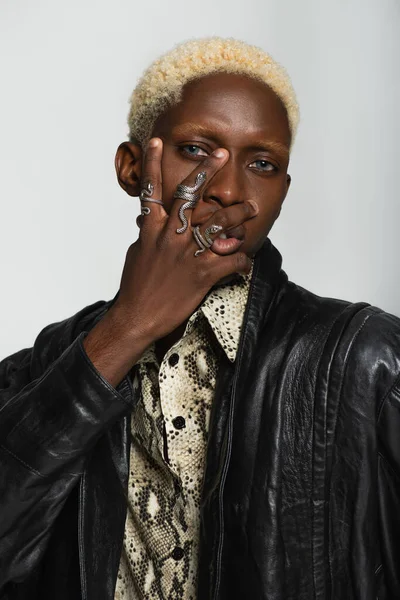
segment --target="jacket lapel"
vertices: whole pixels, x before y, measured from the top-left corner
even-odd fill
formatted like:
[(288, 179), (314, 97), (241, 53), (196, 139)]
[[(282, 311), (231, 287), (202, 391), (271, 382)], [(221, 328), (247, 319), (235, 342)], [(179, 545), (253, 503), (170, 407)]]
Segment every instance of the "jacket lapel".
[(223, 500), (227, 474), (232, 451), (233, 419), (236, 398), (241, 396), (245, 387), (248, 383), (248, 375), (255, 357), (258, 340), (262, 332), (263, 326), (272, 307), (278, 300), (288, 276), (281, 270), (282, 256), (268, 239), (255, 257), (253, 273), (250, 288), (236, 360), (233, 365), (221, 355), (220, 366), (216, 391), (211, 415), (201, 510), (201, 519), (198, 598), (217, 598), (219, 594), (224, 527)]

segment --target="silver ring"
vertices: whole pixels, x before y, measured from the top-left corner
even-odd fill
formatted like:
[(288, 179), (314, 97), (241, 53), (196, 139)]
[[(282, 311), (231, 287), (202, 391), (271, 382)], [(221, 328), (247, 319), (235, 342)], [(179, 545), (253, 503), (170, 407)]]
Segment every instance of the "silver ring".
[(199, 226), (197, 226), (192, 230), (193, 236), (200, 249), (195, 252), (194, 256), (196, 257), (200, 254), (204, 252), (205, 250), (211, 246), (211, 244), (208, 244), (201, 235), (200, 231), (199, 230)]
[(210, 248), (214, 241), (209, 234), (212, 233), (216, 233), (222, 229), (222, 226), (216, 225), (214, 224), (207, 228), (203, 237), (200, 231), (199, 225), (192, 229), (193, 236), (195, 240), (199, 247), (199, 250), (196, 251), (194, 255), (196, 257), (205, 251), (205, 249)]
[(179, 199), (188, 200), (180, 208), (178, 214), (183, 226), (175, 231), (179, 234), (184, 233), (188, 227), (188, 221), (185, 214), (185, 210), (194, 208), (201, 196), (199, 190), (206, 179), (206, 172), (200, 172), (196, 177), (194, 186), (188, 186), (183, 184), (179, 184), (174, 195), (174, 199)]
[(154, 191), (154, 186), (152, 183), (148, 182), (149, 183), (143, 184), (145, 185), (144, 189), (141, 190), (140, 195), (140, 200), (143, 201), (151, 197)]
[(202, 171), (203, 172), (198, 173), (196, 177), (195, 183), (192, 187), (184, 184), (180, 184), (178, 185), (174, 195), (174, 199), (178, 198), (192, 202), (196, 202), (200, 197), (199, 189), (203, 184), (206, 179), (206, 172)]
[(214, 240), (206, 240), (201, 234), (199, 226), (196, 226), (193, 232), (199, 242), (206, 248), (212, 247), (211, 246)]
[(152, 202), (163, 206), (165, 204), (160, 200), (153, 199), (147, 198), (143, 199), (145, 200), (141, 200), (147, 202)]
[[(150, 198), (152, 195), (154, 191), (154, 185), (151, 183), (149, 181), (141, 191), (140, 194), (140, 198), (141, 202), (152, 202), (163, 206), (163, 202), (160, 200)], [(151, 209), (148, 207), (143, 207), (142, 205), (141, 210), (141, 214), (144, 215), (148, 215), (151, 213)]]
[(211, 244), (212, 244), (214, 240), (211, 237), (210, 239), (210, 234), (214, 234), (217, 233), (223, 229), (223, 226), (213, 224), (205, 230), (204, 236), (207, 241)]

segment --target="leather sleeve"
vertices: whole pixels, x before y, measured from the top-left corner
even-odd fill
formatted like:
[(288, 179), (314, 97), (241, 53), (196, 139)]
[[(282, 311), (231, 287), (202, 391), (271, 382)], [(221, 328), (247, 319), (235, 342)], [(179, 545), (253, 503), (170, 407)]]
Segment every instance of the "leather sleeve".
[(382, 312), (371, 319), (370, 323), (374, 327), (366, 327), (370, 343), (365, 345), (364, 358), (370, 366), (369, 371), (364, 377), (364, 385), (369, 386), (373, 382), (377, 400), (377, 446), (378, 458), (377, 467), (378, 489), (378, 516), (381, 562), (377, 574), (377, 598), (400, 599), (400, 319), (389, 313)]
[(33, 348), (20, 350), (0, 363), (0, 591), (8, 581), (21, 581), (37, 566), (44, 552), (54, 523), (68, 496), (78, 482), (85, 465), (85, 460), (98, 439), (113, 423), (132, 408), (132, 388), (127, 378), (115, 389), (101, 376), (89, 359), (82, 344), (87, 331), (83, 330), (76, 335), (78, 321), (82, 322), (90, 312), (80, 314), (64, 322), (48, 326), (38, 335)]
[(379, 455), (378, 460), (379, 502), (379, 516), (381, 539), (382, 565), (387, 587), (390, 592), (389, 598), (400, 598), (400, 592), (400, 379), (399, 377), (382, 403), (379, 417), (378, 426)]

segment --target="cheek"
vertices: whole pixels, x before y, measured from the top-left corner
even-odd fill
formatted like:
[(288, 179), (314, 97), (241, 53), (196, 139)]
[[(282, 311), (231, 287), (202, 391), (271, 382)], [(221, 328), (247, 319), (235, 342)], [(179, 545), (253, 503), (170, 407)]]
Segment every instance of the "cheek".
[(271, 228), (275, 220), (275, 210), (260, 210), (256, 218), (249, 222), (249, 227), (251, 231), (255, 237), (263, 237), (267, 231)]
[(257, 198), (260, 211), (259, 216), (261, 217), (260, 221), (267, 223), (273, 223), (278, 217), (281, 211), (282, 205), (286, 195), (287, 189), (285, 180), (283, 177), (270, 182), (268, 186), (261, 190), (257, 190)]

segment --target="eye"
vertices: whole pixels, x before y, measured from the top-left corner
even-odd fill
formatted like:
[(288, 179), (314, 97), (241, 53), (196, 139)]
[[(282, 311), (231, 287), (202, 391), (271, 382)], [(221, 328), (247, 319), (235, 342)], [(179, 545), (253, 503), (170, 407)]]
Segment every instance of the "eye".
[(209, 155), (207, 153), (205, 150), (198, 146), (193, 144), (189, 144), (180, 147), (180, 150), (189, 155), (195, 157), (200, 156), (204, 157)]
[(264, 172), (277, 170), (275, 166), (270, 162), (269, 161), (260, 159), (255, 161), (248, 166), (253, 167), (254, 164), (257, 170), (264, 171)]

